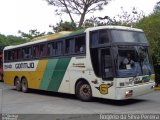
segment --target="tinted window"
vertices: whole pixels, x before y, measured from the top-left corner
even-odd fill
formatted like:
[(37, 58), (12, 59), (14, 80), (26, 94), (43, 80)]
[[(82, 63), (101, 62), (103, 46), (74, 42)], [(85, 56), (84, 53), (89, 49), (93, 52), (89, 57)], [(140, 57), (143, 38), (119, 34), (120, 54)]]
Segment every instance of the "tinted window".
[(18, 49), (18, 60), (22, 59), (22, 49)]
[(13, 50), (12, 53), (13, 60), (17, 60), (18, 58), (18, 51), (17, 50)]
[(110, 42), (109, 41), (108, 34), (107, 30), (100, 30), (99, 33), (99, 44), (102, 44)]
[(56, 42), (55, 46), (56, 50), (56, 55), (62, 55), (62, 42), (60, 41), (61, 42)]
[(75, 47), (75, 42), (74, 38), (69, 38), (71, 39), (66, 39), (65, 42), (65, 52), (66, 54), (70, 54), (74, 53)]
[(133, 42), (144, 43), (148, 43), (147, 39), (146, 38), (144, 33), (143, 32), (129, 31), (112, 30), (111, 33), (112, 37), (114, 42)]
[(12, 52), (10, 51), (5, 51), (5, 57), (4, 55), (5, 59), (5, 60), (10, 61), (8, 60), (12, 60)]
[(32, 51), (31, 47), (26, 47), (28, 48), (23, 48), (22, 52), (23, 50), (23, 58), (26, 59), (32, 58)]
[(80, 37), (76, 37), (75, 40), (75, 53), (84, 53), (86, 49), (85, 40), (85, 36), (78, 36)]
[(8, 60), (12, 60), (13, 59), (12, 52), (10, 51), (8, 51)]
[(35, 58), (39, 57), (39, 45), (37, 45), (33, 47), (33, 57)]
[(4, 53), (4, 59), (7, 60), (8, 60), (8, 52), (6, 50)]
[(95, 31), (91, 32), (91, 36), (90, 34), (91, 40), (91, 44), (92, 48), (93, 46), (97, 46), (98, 45), (98, 41), (99, 37), (98, 39), (99, 34), (98, 36), (98, 31)]
[(53, 41), (52, 43), (48, 43), (47, 48), (47, 55), (50, 56), (54, 56), (55, 54), (55, 49), (56, 51), (55, 44)]
[(91, 47), (96, 47), (96, 46), (104, 44), (109, 43), (108, 31), (104, 29), (101, 30), (93, 31), (92, 31), (90, 35), (91, 43)]
[(109, 79), (113, 77), (113, 76), (112, 61), (110, 51), (109, 49), (102, 49), (101, 52), (101, 62), (102, 74), (102, 78), (108, 78), (106, 79), (110, 78)]
[(41, 44), (40, 47), (40, 57), (45, 57), (47, 53), (47, 48), (46, 44)]

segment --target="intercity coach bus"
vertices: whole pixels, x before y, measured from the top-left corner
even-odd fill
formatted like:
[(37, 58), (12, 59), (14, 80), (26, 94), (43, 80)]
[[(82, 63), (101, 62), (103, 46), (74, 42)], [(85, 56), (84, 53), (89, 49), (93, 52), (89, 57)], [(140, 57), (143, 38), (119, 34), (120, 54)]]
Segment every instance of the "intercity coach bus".
[(89, 101), (93, 97), (120, 100), (132, 98), (141, 95), (149, 93), (154, 91), (155, 78), (151, 56), (149, 50), (150, 46), (148, 41), (144, 33), (141, 29), (132, 28), (120, 26), (99, 26), (101, 27), (96, 27), (79, 30), (75, 32), (62, 32), (47, 36), (42, 37), (38, 40), (15, 46), (9, 46), (4, 48), (4, 62), (3, 66), (4, 76), (4, 82), (9, 85), (14, 85), (18, 91), (26, 92), (30, 89), (36, 89), (64, 93), (74, 94), (83, 101)]

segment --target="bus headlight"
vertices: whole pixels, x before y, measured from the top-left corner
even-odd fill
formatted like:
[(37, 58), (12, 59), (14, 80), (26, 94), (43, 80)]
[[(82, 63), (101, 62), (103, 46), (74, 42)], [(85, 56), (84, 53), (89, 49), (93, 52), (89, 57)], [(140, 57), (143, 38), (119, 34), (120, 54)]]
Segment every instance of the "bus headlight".
[(154, 89), (155, 88), (154, 84), (152, 87), (151, 85), (151, 89)]
[(132, 96), (133, 94), (133, 90), (129, 90), (125, 92), (125, 97), (127, 98)]

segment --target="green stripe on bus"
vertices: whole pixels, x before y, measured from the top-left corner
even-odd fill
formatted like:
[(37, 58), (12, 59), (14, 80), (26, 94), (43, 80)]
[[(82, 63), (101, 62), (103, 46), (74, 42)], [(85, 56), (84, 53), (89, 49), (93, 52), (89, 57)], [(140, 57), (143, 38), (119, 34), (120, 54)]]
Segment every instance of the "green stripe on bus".
[(72, 58), (60, 58), (58, 61), (54, 71), (52, 75), (51, 81), (50, 82), (48, 88), (49, 91), (53, 91), (58, 92), (58, 90), (65, 74), (66, 70), (71, 59)]
[(44, 73), (43, 78), (41, 82), (40, 89), (44, 90), (48, 90), (47, 89), (52, 78), (53, 73), (55, 68), (58, 61), (58, 59), (49, 59)]

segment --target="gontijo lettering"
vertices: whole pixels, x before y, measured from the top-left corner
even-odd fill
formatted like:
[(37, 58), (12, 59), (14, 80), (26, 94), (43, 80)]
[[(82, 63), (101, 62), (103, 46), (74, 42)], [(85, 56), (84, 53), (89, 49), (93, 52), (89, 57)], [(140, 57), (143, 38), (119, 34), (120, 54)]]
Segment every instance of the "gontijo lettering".
[(17, 69), (28, 68), (34, 68), (34, 63), (32, 62), (30, 63), (19, 63), (15, 64), (15, 68)]

